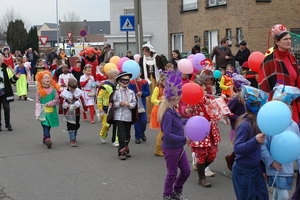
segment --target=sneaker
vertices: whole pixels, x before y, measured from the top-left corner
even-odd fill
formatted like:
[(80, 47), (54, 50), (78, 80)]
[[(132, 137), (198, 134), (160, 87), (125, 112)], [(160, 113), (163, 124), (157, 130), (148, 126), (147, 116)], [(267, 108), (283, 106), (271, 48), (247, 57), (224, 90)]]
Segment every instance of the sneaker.
[(210, 177), (214, 177), (215, 175), (215, 173), (211, 171), (209, 167), (206, 167), (205, 170), (205, 176)]
[(118, 142), (114, 142), (113, 141), (112, 146), (117, 147), (119, 147), (119, 143)]
[(51, 150), (52, 144), (52, 142), (50, 138), (48, 138), (45, 140), (45, 144), (49, 150), (50, 148)]
[(106, 143), (106, 137), (104, 136), (100, 136), (100, 138), (102, 142), (102, 143)]
[(119, 156), (120, 160), (126, 160), (126, 155), (124, 154), (122, 154)]
[(137, 144), (141, 144), (141, 139), (136, 139), (135, 142)]
[(192, 166), (194, 170), (197, 170), (197, 160), (196, 155), (193, 151), (192, 154)]
[(76, 141), (74, 140), (73, 139), (70, 143), (70, 147), (76, 147)]
[(164, 195), (163, 200), (173, 200), (175, 199), (171, 196), (165, 196)]
[(189, 200), (183, 196), (182, 193), (178, 193), (174, 192), (174, 194), (173, 199), (176, 200)]
[(92, 121), (89, 122), (92, 124), (94, 124), (96, 122), (92, 120)]

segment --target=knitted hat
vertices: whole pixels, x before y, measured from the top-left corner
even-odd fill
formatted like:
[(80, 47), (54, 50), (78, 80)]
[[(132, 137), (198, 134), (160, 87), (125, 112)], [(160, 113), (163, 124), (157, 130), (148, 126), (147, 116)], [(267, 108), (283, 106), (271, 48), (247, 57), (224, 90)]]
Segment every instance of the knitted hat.
[(181, 96), (182, 92), (182, 74), (179, 70), (175, 70), (173, 71), (165, 71), (164, 73), (166, 76), (165, 84), (164, 89), (164, 97), (168, 100), (169, 100), (173, 97), (176, 97)]
[(283, 102), (289, 105), (291, 105), (292, 101), (300, 96), (300, 89), (296, 87), (283, 85), (284, 84), (276, 84), (274, 88), (273, 89), (274, 93), (272, 99), (273, 100), (278, 100)]
[(261, 107), (266, 103), (268, 98), (268, 94), (265, 92), (256, 88), (250, 86), (242, 85), (242, 97), (243, 97), (245, 101), (245, 105), (250, 109), (250, 111), (256, 115)]
[(242, 84), (243, 85), (250, 85), (250, 82), (243, 76), (239, 74), (235, 73), (233, 73), (232, 77), (234, 84), (235, 87), (237, 91), (241, 91)]
[(246, 61), (242, 64), (242, 68), (249, 69), (249, 66), (248, 61)]
[(287, 28), (283, 25), (281, 24), (277, 24), (273, 26), (271, 30), (271, 34), (273, 38), (274, 39), (277, 35), (277, 37), (281, 35), (283, 33), (288, 32)]
[(247, 45), (246, 40), (245, 42), (244, 40), (240, 42), (240, 45), (245, 45), (246, 46)]

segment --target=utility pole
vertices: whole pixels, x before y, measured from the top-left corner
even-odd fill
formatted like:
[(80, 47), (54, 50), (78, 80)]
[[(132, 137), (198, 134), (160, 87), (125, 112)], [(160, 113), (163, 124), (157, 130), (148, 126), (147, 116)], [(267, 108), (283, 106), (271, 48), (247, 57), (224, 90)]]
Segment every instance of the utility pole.
[(134, 6), (135, 24), (135, 31), (136, 49), (138, 54), (141, 55), (142, 55), (142, 47), (144, 42), (143, 39), (143, 34), (142, 17), (142, 13), (141, 0), (134, 0)]

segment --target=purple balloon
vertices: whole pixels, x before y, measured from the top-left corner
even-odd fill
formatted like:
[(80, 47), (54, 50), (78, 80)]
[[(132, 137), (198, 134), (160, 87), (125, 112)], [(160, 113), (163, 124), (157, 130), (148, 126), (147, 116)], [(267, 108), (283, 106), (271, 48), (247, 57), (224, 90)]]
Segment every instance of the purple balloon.
[(209, 134), (210, 130), (210, 124), (207, 119), (201, 116), (192, 116), (187, 122), (185, 128), (186, 135), (190, 140), (195, 141), (200, 141), (202, 140)]
[(200, 62), (206, 59), (205, 55), (201, 53), (197, 53), (192, 59), (192, 62), (193, 66), (196, 70), (200, 70), (204, 68), (205, 66), (205, 62)]
[(129, 60), (129, 58), (127, 57), (123, 57), (121, 58), (120, 58), (117, 64), (118, 69), (121, 70), (122, 70), (122, 66), (125, 61)]

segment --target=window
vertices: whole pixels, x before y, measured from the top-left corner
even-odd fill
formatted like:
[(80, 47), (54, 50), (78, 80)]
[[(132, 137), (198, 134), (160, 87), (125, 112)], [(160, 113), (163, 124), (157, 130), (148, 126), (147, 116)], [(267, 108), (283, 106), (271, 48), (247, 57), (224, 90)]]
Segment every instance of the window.
[(196, 9), (198, 9), (197, 0), (183, 0), (182, 7), (182, 11), (198, 10)]
[(174, 49), (178, 49), (181, 53), (183, 50), (183, 34), (172, 34), (172, 50)]
[(132, 8), (133, 9), (129, 8), (131, 9), (124, 9), (124, 15), (134, 15), (134, 9)]
[(228, 38), (229, 42), (229, 43), (227, 44), (232, 45), (232, 32), (230, 28), (228, 29), (226, 29), (226, 38)]
[(236, 29), (237, 31), (236, 37), (237, 41), (237, 44), (235, 45), (239, 45), (239, 43), (243, 40), (242, 29), (243, 28), (238, 28)]
[(217, 6), (226, 5), (226, 0), (209, 0), (207, 1), (208, 3), (208, 7), (212, 7)]
[(209, 32), (208, 31), (204, 31), (204, 46), (207, 47), (209, 46), (209, 41), (208, 38), (209, 40), (208, 35)]

